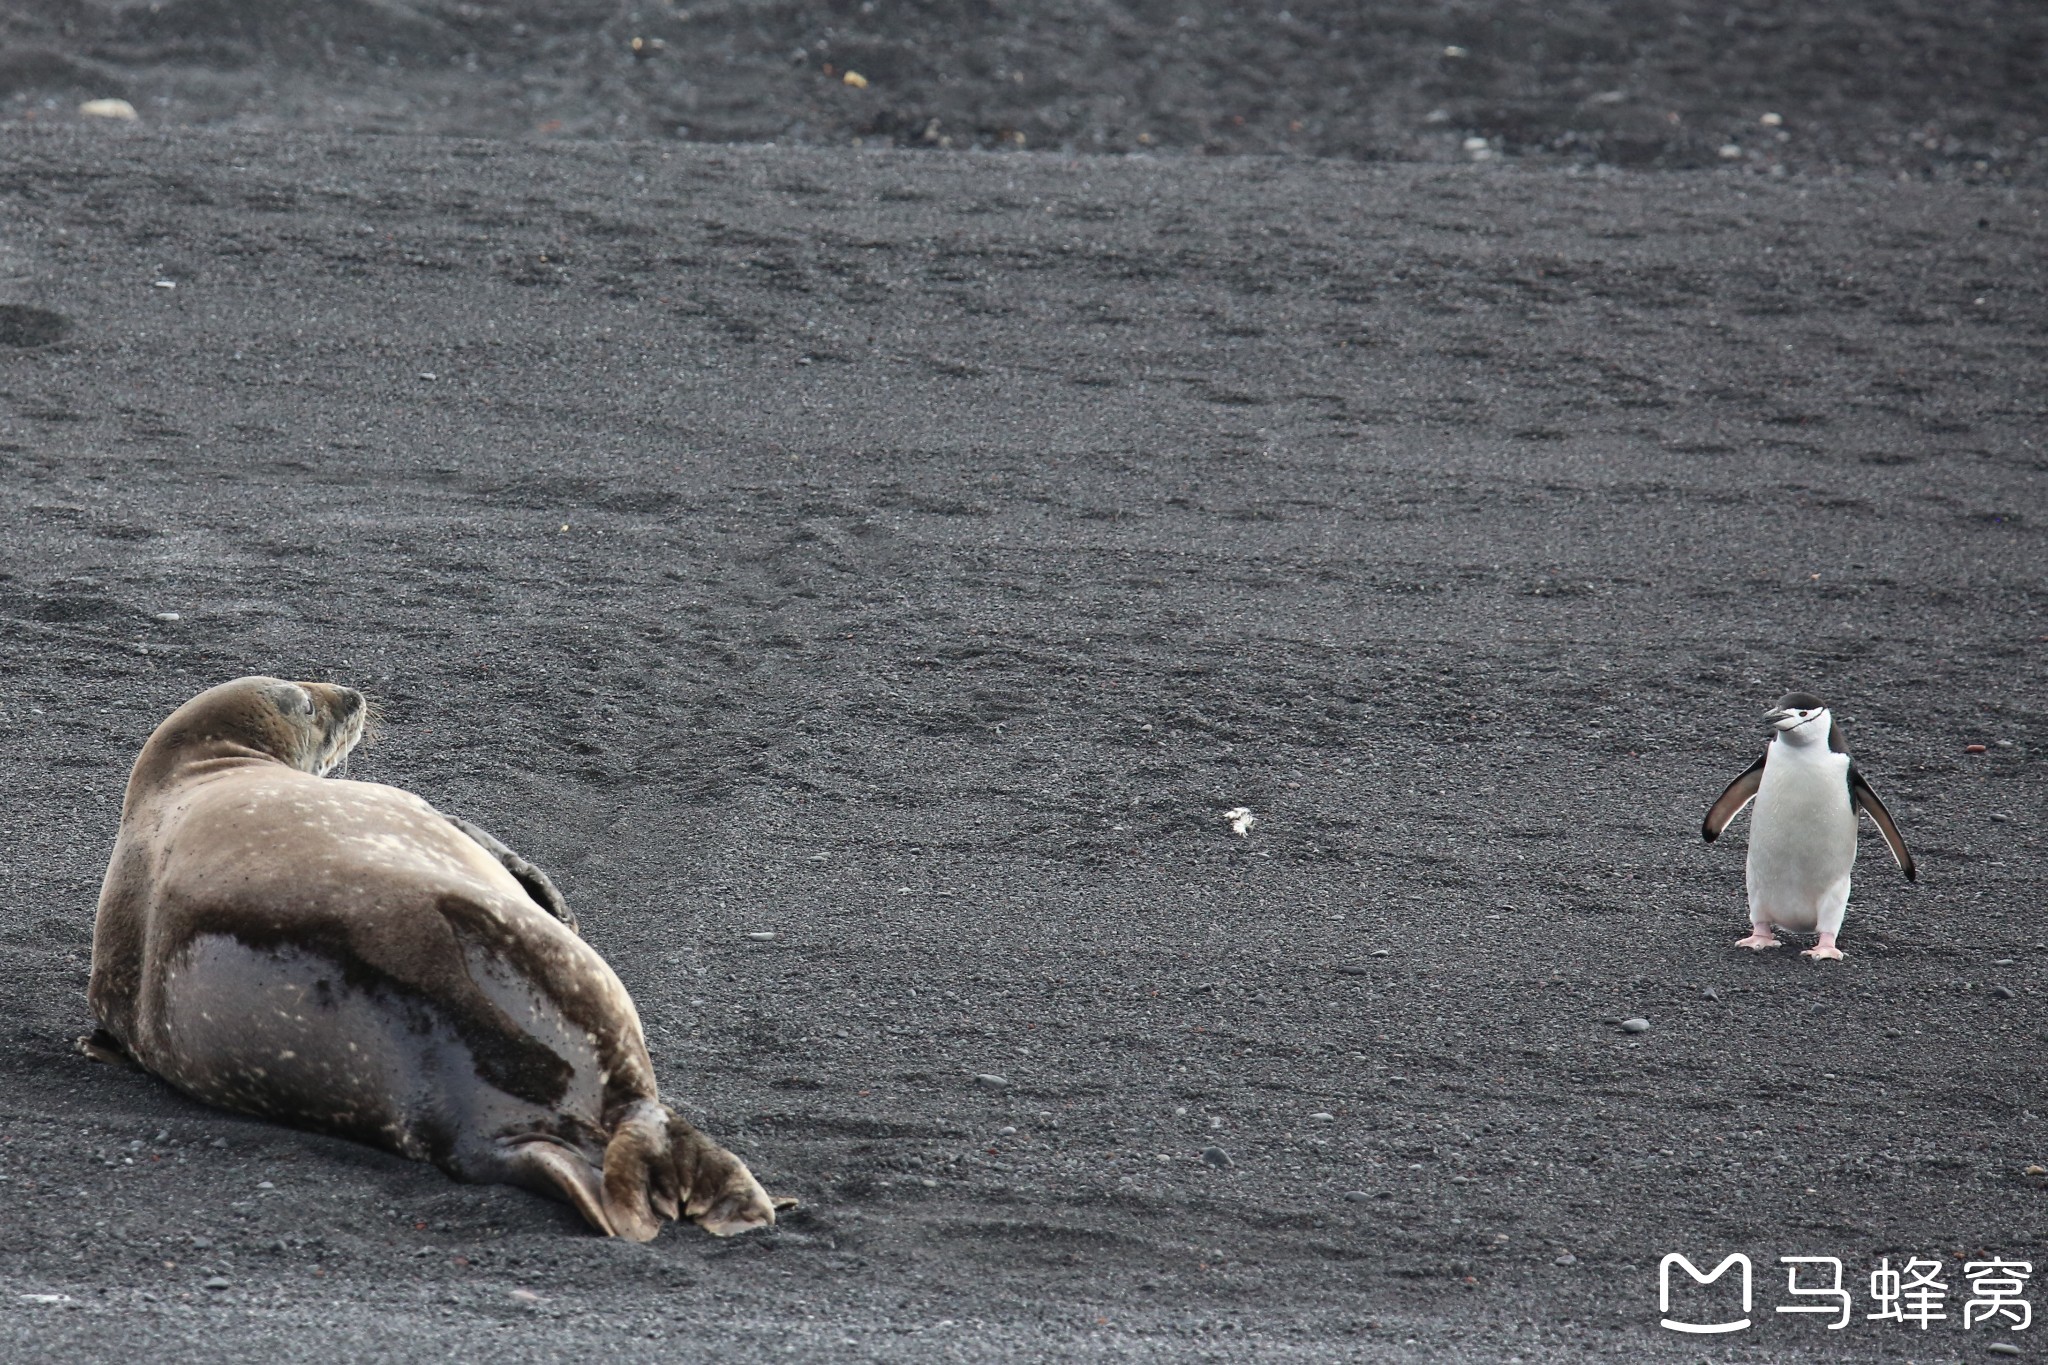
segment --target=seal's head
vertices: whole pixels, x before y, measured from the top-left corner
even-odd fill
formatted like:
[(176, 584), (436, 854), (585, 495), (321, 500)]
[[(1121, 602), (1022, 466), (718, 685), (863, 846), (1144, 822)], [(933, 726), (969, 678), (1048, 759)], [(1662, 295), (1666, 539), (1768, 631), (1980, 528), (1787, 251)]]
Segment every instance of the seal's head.
[(211, 688), (182, 705), (155, 730), (137, 760), (129, 792), (177, 767), (208, 759), (265, 758), (320, 777), (330, 772), (362, 738), (369, 712), (363, 695), (353, 689), (329, 683), (288, 681), (266, 676), (248, 676)]

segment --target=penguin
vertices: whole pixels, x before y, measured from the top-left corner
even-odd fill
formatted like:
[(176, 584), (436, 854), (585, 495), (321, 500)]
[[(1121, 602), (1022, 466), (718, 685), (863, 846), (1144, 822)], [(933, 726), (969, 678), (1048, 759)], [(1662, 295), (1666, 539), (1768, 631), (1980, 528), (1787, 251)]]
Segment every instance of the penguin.
[(1789, 693), (1764, 718), (1773, 735), (1761, 757), (1728, 785), (1706, 813), (1701, 834), (1711, 844), (1737, 814), (1754, 801), (1746, 870), (1751, 933), (1735, 945), (1760, 951), (1780, 946), (1775, 930), (1818, 934), (1818, 943), (1802, 955), (1813, 960), (1840, 960), (1844, 955), (1835, 944), (1850, 892), (1852, 867), (1857, 853), (1857, 810), (1870, 814), (1908, 882), (1918, 880), (1914, 860), (1891, 815), (1847, 753), (1840, 728), (1823, 702), (1808, 693)]

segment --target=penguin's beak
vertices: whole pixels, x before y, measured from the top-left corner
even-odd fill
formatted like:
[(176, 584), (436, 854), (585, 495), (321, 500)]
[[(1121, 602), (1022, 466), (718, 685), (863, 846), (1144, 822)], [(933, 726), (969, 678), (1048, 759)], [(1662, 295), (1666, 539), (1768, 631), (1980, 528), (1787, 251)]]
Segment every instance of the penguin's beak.
[(1775, 728), (1794, 716), (1794, 712), (1781, 708), (1775, 708), (1765, 713), (1764, 718), (1768, 726)]

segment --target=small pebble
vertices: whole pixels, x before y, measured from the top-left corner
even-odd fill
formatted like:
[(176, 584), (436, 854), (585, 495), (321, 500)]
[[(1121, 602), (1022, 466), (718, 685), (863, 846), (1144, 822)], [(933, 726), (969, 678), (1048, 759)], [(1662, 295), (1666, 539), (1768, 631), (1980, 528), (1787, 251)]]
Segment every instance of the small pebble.
[(1220, 1169), (1227, 1169), (1234, 1165), (1233, 1160), (1224, 1149), (1214, 1146), (1203, 1148), (1200, 1154), (1200, 1160), (1206, 1165)]
[(509, 1291), (509, 1298), (525, 1303), (536, 1303), (540, 1302), (540, 1296), (533, 1291), (522, 1288), (516, 1288)]
[(215, 1275), (204, 1281), (203, 1287), (209, 1290), (216, 1291), (227, 1290), (230, 1286), (230, 1281), (223, 1276)]
[(1760, 116), (1759, 121), (1763, 126), (1778, 127), (1784, 123), (1783, 116), (1775, 112), (1767, 112)]
[(774, 931), (747, 932), (746, 937), (753, 941), (772, 941), (776, 939), (777, 935)]
[(1360, 1203), (1369, 1202), (1372, 1197), (1368, 1192), (1357, 1190), (1351, 1190), (1344, 1193), (1342, 1197), (1345, 1202)]
[(1987, 1353), (1998, 1354), (2004, 1356), (2018, 1356), (2022, 1354), (2021, 1349), (2017, 1346), (2008, 1342), (1995, 1342), (1986, 1347)]
[(137, 121), (138, 112), (128, 100), (116, 98), (102, 98), (85, 101), (79, 107), (79, 112), (88, 117), (110, 119), (121, 121)]
[(974, 1077), (975, 1083), (990, 1088), (998, 1089), (1007, 1087), (1009, 1083), (1008, 1079), (1000, 1074), (992, 1073), (981, 1073)]
[(857, 71), (847, 70), (841, 78), (845, 85), (859, 89), (864, 89), (868, 87), (869, 81)]
[(272, 1181), (265, 1180), (258, 1183), (257, 1188), (260, 1190), (274, 1190), (276, 1187)]
[(1990, 821), (1996, 823), (2008, 823), (2011, 818), (2008, 814), (2002, 813), (1992, 813), (1989, 817)]
[(1012, 1136), (1016, 1134), (1018, 1130), (1015, 1126), (1005, 1125), (997, 1130), (997, 1136), (1002, 1137)]
[(1385, 958), (1390, 956), (1390, 949), (1377, 949), (1372, 951), (1371, 956), (1375, 958)]
[(2010, 966), (2015, 965), (2015, 959), (2009, 958), (2002, 958), (1994, 961), (1994, 966)]
[(1561, 1266), (1568, 1266), (1577, 1264), (1577, 1259), (1572, 1253), (1566, 1252), (1561, 1254), (1554, 1259), (1553, 1264)]
[(1717, 989), (1710, 987), (1702, 990), (1702, 998), (1711, 1001), (1718, 1001), (1721, 997)]
[(1991, 997), (2002, 1000), (2010, 1000), (2016, 998), (2016, 993), (2008, 987), (2002, 986), (1993, 986), (1990, 991)]
[(227, 1140), (223, 1137), (214, 1139), (210, 1145), (214, 1148), (225, 1149), (228, 1145)]
[(165, 290), (175, 290), (177, 286), (175, 281), (168, 279), (158, 279), (153, 282), (153, 287)]
[(1351, 976), (1361, 976), (1369, 974), (1370, 968), (1366, 966), (1357, 964), (1340, 964), (1336, 969), (1339, 974)]
[(1620, 1027), (1624, 1033), (1637, 1034), (1649, 1031), (1651, 1027), (1649, 1021), (1640, 1017), (1632, 1017), (1622, 1021)]
[(181, 614), (172, 610), (154, 613), (154, 619), (161, 622), (177, 622), (181, 620)]
[(1318, 1111), (1309, 1115), (1309, 1117), (1312, 1121), (1323, 1122), (1331, 1122), (1335, 1120), (1335, 1115), (1331, 1113)]
[(1980, 755), (1987, 752), (1987, 746), (1982, 744), (1971, 744), (1966, 746), (1965, 752), (1974, 755)]

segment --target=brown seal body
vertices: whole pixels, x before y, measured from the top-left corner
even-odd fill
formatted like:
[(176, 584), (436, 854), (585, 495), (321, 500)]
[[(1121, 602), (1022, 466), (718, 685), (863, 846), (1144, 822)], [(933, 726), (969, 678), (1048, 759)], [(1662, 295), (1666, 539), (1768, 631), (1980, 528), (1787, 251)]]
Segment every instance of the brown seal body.
[(205, 1102), (360, 1140), (435, 1164), (460, 1180), (517, 1184), (566, 1199), (598, 1230), (642, 1241), (655, 1235), (663, 1218), (686, 1216), (720, 1235), (774, 1222), (774, 1206), (744, 1165), (661, 1104), (635, 1006), (608, 964), (580, 939), (547, 878), (487, 835), (397, 788), (324, 777), (363, 733), (363, 697), (344, 687), (252, 676), (211, 689), (182, 706), (153, 733), (134, 766), (97, 916), (89, 1000), (102, 1030), (81, 1044), (94, 1056), (121, 1054)]

